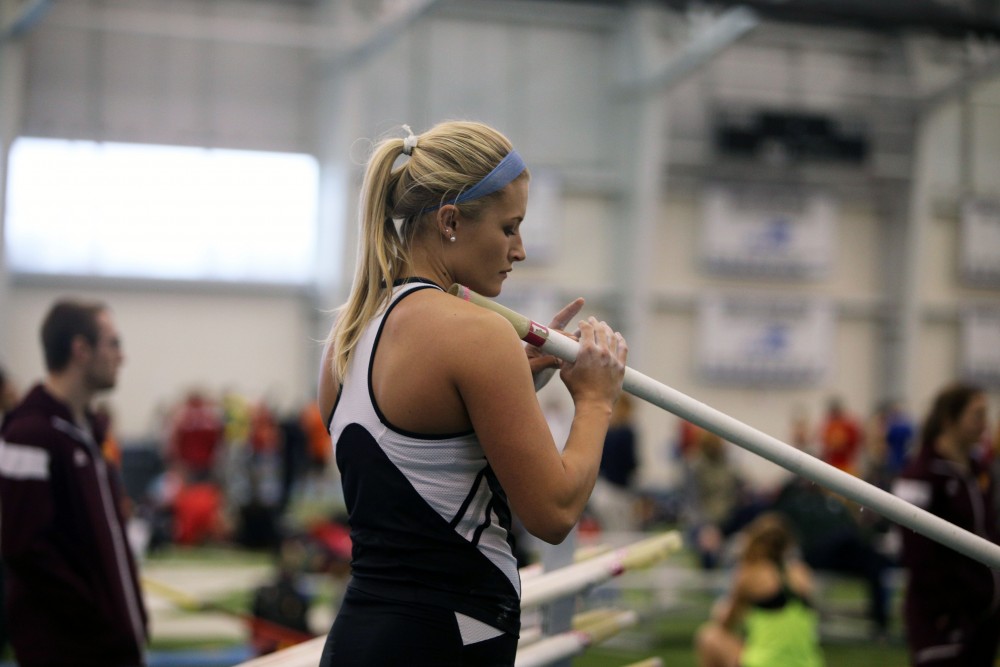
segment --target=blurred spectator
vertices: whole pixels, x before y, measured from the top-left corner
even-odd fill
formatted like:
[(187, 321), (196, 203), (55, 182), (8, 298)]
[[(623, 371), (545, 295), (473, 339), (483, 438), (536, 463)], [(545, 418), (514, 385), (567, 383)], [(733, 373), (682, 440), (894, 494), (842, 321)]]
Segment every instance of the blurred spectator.
[[(995, 663), (1000, 632), (1000, 587), (996, 571), (914, 531), (903, 530), (903, 563), (908, 571), (904, 610), (910, 655), (913, 664), (955, 667), (992, 667)], [(997, 520), (992, 502), (994, 481), (972, 452), (981, 441), (987, 424), (987, 399), (982, 389), (973, 385), (956, 384), (945, 388), (936, 396), (922, 426), (920, 450), (893, 486), (894, 494), (957, 526), (995, 543), (1000, 542)]]
[(632, 531), (638, 527), (637, 497), (632, 488), (632, 480), (638, 465), (636, 451), (636, 435), (633, 423), (633, 410), (632, 399), (626, 394), (621, 394), (614, 405), (610, 423), (606, 436), (597, 480), (589, 502), (589, 508), (603, 530)]
[(677, 438), (675, 452), (677, 457), (682, 461), (689, 461), (693, 459), (697, 451), (699, 439), (704, 431), (702, 428), (686, 420), (681, 419), (678, 422)]
[(172, 502), (173, 542), (178, 545), (193, 546), (219, 542), (228, 538), (229, 532), (223, 510), (223, 495), (217, 483), (210, 477), (189, 474), (176, 491)]
[(273, 503), (267, 502), (262, 497), (259, 488), (258, 471), (252, 468), (249, 472), (249, 496), (245, 502), (239, 506), (235, 539), (241, 545), (250, 549), (265, 549), (269, 550), (277, 548), (281, 540), (281, 534), (279, 523), (281, 509)]
[(910, 448), (915, 435), (915, 426), (898, 401), (888, 400), (878, 406), (869, 423), (867, 442), (865, 449), (867, 462), (865, 478), (872, 483), (884, 489), (890, 488), (893, 481), (901, 473), (909, 458)]
[(689, 537), (698, 555), (702, 568), (709, 569), (716, 567), (719, 563), (727, 537), (737, 531), (754, 514), (753, 503), (741, 477), (728, 454), (728, 443), (717, 435), (705, 430), (700, 430), (700, 436), (694, 447), (694, 454), (686, 472), (684, 483), (684, 505), (682, 513)]
[(250, 426), (250, 407), (246, 399), (237, 392), (229, 390), (223, 393), (221, 402), (224, 427), (224, 442), (227, 446), (233, 443), (245, 444), (249, 438)]
[(0, 548), (5, 568), (6, 608), (10, 623), (10, 639), (19, 664), (130, 667), (143, 664), (147, 635), (147, 620), (134, 557), (129, 546), (120, 502), (124, 492), (115, 468), (108, 465), (99, 446), (104, 440), (103, 424), (95, 417), (91, 405), (96, 394), (114, 388), (123, 358), (121, 340), (109, 309), (102, 304), (62, 300), (51, 306), (40, 329), (47, 376), (4, 416), (0, 436)]
[(250, 491), (251, 496), (256, 496), (257, 500), (271, 506), (278, 506), (281, 499), (281, 484), (280, 463), (284, 444), (281, 428), (274, 412), (265, 400), (261, 400), (252, 405), (250, 411), (250, 428), (248, 436), (249, 454), (248, 468), (246, 472), (248, 478), (254, 482)]
[(327, 467), (332, 457), (332, 444), (329, 431), (316, 401), (310, 401), (303, 407), (300, 417), (300, 425), (306, 436), (307, 444), (306, 450), (308, 454), (307, 459), (309, 469), (322, 471)]
[(309, 456), (307, 434), (303, 427), (303, 411), (297, 411), (284, 417), (279, 423), (280, 437), (280, 490), (277, 505), (278, 512), (282, 512), (288, 507), (296, 488), (306, 472)]
[(887, 446), (886, 462), (889, 474), (894, 479), (904, 470), (911, 456), (913, 443), (916, 435), (916, 428), (912, 419), (899, 401), (893, 401), (889, 404), (887, 413), (885, 439)]
[(218, 454), (223, 441), (224, 427), (220, 410), (204, 393), (196, 390), (190, 392), (172, 417), (168, 436), (167, 463), (179, 463), (188, 471), (194, 475), (203, 477), (213, 472)]
[(862, 431), (856, 419), (847, 412), (840, 398), (834, 397), (828, 401), (826, 414), (820, 429), (821, 458), (826, 462), (841, 470), (854, 474), (858, 474), (858, 458), (862, 444)]

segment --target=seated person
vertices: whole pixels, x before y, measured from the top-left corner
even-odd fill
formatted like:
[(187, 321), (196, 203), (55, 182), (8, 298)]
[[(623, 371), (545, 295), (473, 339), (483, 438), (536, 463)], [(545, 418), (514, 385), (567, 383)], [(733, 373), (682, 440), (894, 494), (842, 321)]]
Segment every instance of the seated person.
[(784, 519), (774, 513), (765, 513), (753, 520), (743, 531), (745, 542), (729, 593), (714, 606), (711, 620), (698, 630), (695, 641), (699, 662), (703, 667), (775, 667), (779, 666), (822, 667), (823, 659), (819, 645), (818, 616), (810, 603), (813, 587), (812, 573), (806, 564), (791, 557), (794, 545), (794, 538)]

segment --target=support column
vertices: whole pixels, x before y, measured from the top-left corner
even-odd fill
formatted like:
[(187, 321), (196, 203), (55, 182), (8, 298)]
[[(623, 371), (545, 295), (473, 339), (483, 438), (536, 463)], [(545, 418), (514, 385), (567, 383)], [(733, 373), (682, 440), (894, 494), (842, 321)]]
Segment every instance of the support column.
[(659, 53), (663, 46), (656, 32), (656, 25), (671, 18), (663, 10), (645, 3), (635, 3), (630, 6), (623, 38), (630, 53), (632, 76), (623, 86), (631, 104), (625, 114), (631, 134), (628, 158), (631, 169), (628, 194), (629, 228), (621, 232), (628, 239), (618, 257), (621, 279), (617, 287), (623, 296), (626, 332), (630, 345), (630, 359), (640, 367), (642, 355), (650, 343), (647, 338), (653, 293), (650, 277), (653, 273), (656, 234), (658, 227), (665, 175), (669, 161), (669, 93), (680, 82), (703, 67), (760, 23), (754, 12), (744, 7), (734, 7), (703, 25), (693, 26), (692, 36), (667, 58)]
[(897, 305), (893, 318), (888, 324), (886, 352), (891, 361), (887, 365), (888, 374), (885, 388), (889, 396), (910, 399), (914, 385), (914, 366), (919, 343), (920, 319), (920, 295), (921, 259), (925, 242), (925, 229), (931, 214), (931, 204), (929, 191), (930, 171), (926, 163), (928, 133), (926, 119), (918, 119), (914, 143), (913, 174), (907, 199), (906, 216), (897, 235), (901, 242), (901, 279), (893, 299)]
[[(623, 312), (623, 330), (629, 343), (631, 365), (642, 367), (641, 359), (648, 343), (652, 264), (658, 222), (662, 179), (668, 153), (667, 92), (670, 86), (642, 83), (628, 92), (623, 117), (625, 128), (623, 132), (628, 149), (625, 153), (628, 169), (625, 206), (627, 213), (615, 235), (619, 240), (615, 259), (618, 269), (615, 291), (622, 296)], [(664, 20), (664, 11), (645, 3), (629, 5), (622, 38), (632, 82), (646, 82), (657, 61), (657, 49), (663, 48), (653, 30), (656, 25)]]

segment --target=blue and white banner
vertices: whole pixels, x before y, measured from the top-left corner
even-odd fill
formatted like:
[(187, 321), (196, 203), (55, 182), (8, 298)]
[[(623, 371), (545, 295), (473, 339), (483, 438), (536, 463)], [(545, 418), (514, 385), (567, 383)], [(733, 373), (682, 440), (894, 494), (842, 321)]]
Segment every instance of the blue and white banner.
[(988, 387), (1000, 387), (1000, 309), (969, 308), (962, 313), (961, 324), (960, 375), (966, 379)]
[(962, 280), (974, 286), (1000, 286), (1000, 200), (970, 199), (962, 203), (959, 259), (960, 273)]
[(828, 274), (834, 260), (835, 237), (838, 206), (830, 195), (815, 192), (807, 193), (790, 186), (733, 186), (713, 185), (704, 192), (702, 200), (703, 232), (703, 262), (709, 271), (728, 274), (762, 276), (820, 278)]
[(823, 381), (831, 365), (834, 328), (834, 312), (829, 300), (750, 295), (712, 295), (703, 296), (699, 305), (699, 370), (708, 381), (734, 384), (773, 384), (789, 386), (810, 386)]

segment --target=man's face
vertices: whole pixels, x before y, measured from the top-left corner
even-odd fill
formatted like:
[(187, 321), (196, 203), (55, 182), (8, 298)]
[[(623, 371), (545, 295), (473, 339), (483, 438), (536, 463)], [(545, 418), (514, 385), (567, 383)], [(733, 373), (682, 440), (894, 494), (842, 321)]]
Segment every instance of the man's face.
[(119, 334), (108, 312), (104, 311), (98, 314), (97, 319), (99, 334), (97, 342), (91, 349), (91, 354), (85, 367), (85, 379), (91, 389), (95, 391), (107, 390), (113, 388), (116, 383), (118, 371), (124, 359)]

